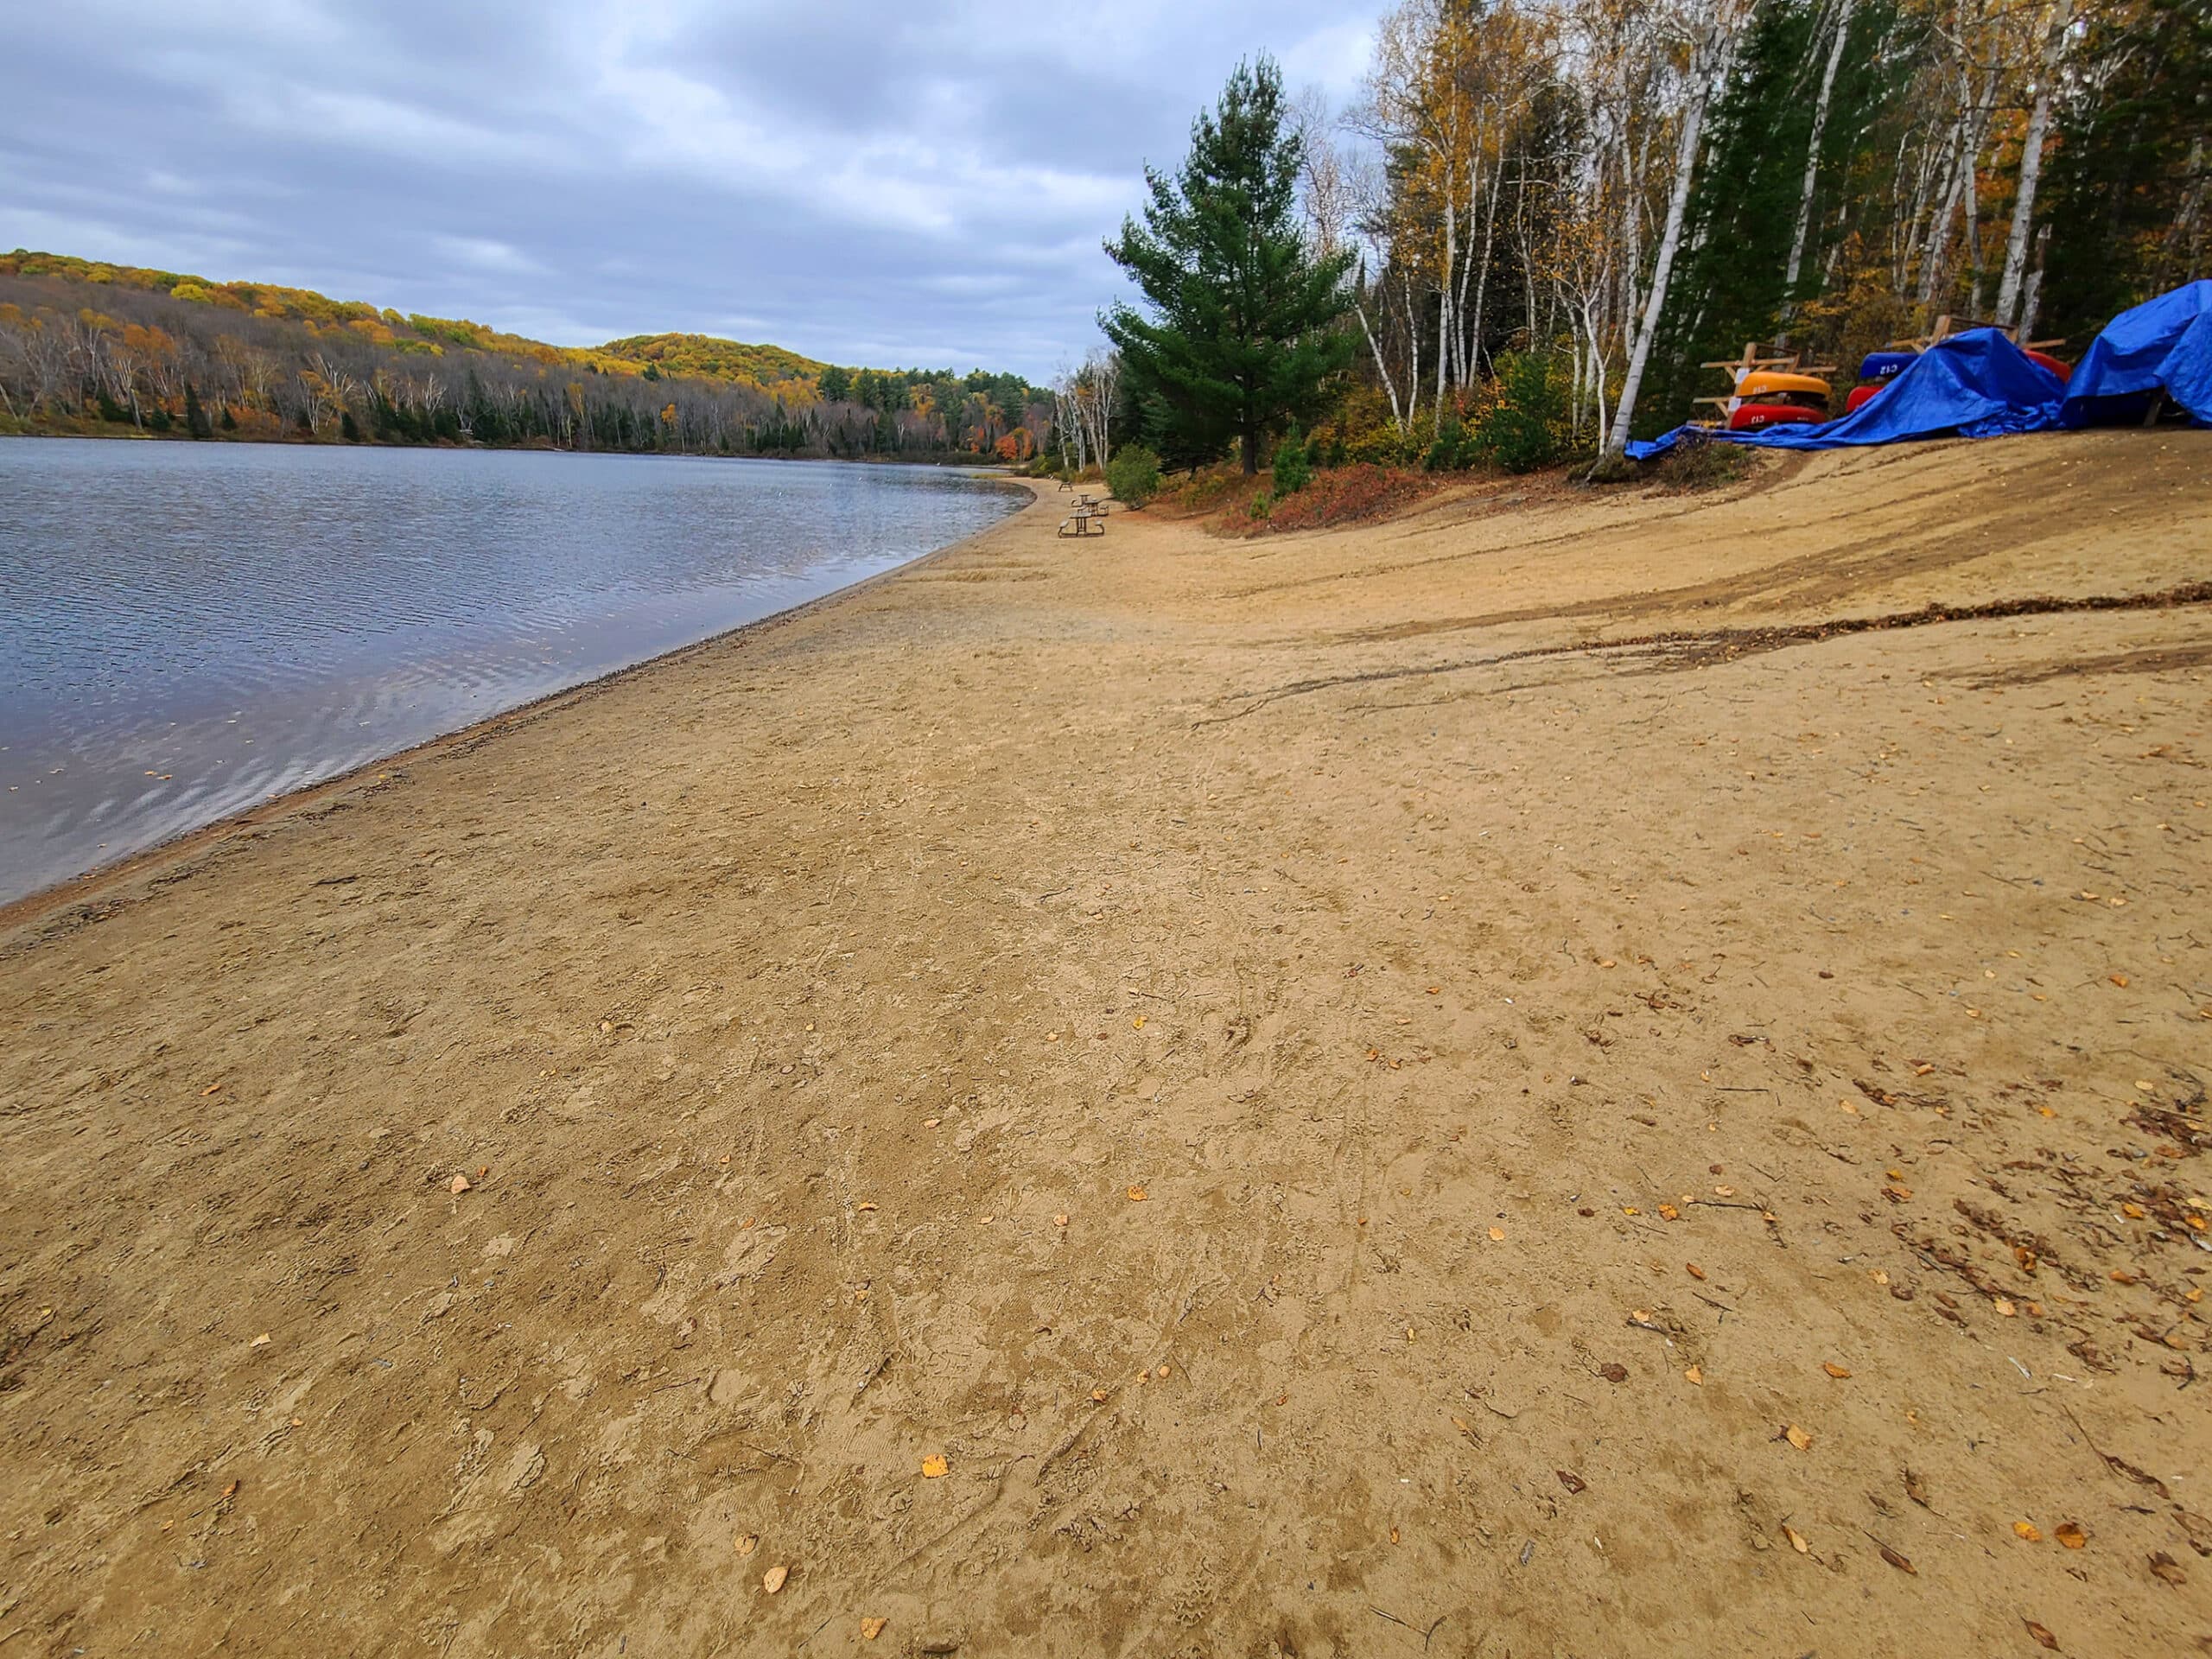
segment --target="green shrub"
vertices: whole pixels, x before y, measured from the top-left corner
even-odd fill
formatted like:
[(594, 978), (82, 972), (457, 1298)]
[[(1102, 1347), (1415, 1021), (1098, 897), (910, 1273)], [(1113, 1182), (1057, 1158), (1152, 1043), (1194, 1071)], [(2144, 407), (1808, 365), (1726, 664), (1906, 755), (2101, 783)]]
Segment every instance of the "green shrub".
[(1497, 359), (1497, 401), (1483, 413), (1471, 436), (1471, 448), (1480, 455), (1509, 472), (1525, 473), (1554, 464), (1564, 454), (1567, 442), (1567, 399), (1555, 361), (1544, 354), (1507, 354)]
[(1142, 445), (1128, 445), (1116, 451), (1104, 467), (1104, 479), (1115, 499), (1132, 508), (1141, 508), (1159, 493), (1161, 480), (1160, 456)]
[(1273, 479), (1275, 493), (1283, 496), (1294, 494), (1306, 486), (1312, 477), (1312, 465), (1306, 442), (1294, 424), (1279, 442), (1273, 460)]

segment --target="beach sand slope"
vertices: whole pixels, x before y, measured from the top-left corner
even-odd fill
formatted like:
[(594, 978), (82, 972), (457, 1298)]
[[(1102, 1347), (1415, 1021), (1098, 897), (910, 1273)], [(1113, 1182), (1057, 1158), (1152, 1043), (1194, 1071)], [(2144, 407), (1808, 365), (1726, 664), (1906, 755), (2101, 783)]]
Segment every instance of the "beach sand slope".
[(2199, 1650), (2212, 1625), (2205, 1080), (2212, 1062), (2212, 433), (2034, 436), (1774, 461), (1719, 496), (1484, 485), (1359, 531), (1224, 542), (1147, 513), (1082, 543), (1054, 538), (1058, 498), (888, 581), (518, 715), (15, 912), (0, 958), (0, 1654), (1831, 1655)]

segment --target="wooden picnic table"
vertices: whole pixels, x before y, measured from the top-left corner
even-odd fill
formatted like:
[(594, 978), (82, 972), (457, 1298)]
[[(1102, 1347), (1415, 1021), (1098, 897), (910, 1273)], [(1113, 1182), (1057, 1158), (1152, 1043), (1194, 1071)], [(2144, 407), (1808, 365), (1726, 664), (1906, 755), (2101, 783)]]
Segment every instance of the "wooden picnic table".
[(1103, 535), (1107, 516), (1106, 507), (1087, 498), (1080, 498), (1075, 508), (1061, 523), (1058, 533), (1064, 537), (1071, 535), (1081, 536), (1093, 533), (1091, 525), (1096, 525), (1096, 533)]

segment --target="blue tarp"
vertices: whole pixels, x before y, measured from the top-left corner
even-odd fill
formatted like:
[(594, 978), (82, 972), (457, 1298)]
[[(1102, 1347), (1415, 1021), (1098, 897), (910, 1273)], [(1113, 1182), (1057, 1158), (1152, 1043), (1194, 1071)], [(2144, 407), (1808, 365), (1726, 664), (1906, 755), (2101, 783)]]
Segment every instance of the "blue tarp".
[(1664, 454), (1688, 435), (1754, 447), (1814, 450), (1943, 435), (1989, 436), (2041, 429), (2057, 424), (2063, 387), (2057, 377), (2031, 359), (2003, 333), (1985, 327), (1952, 336), (1920, 355), (1858, 410), (1829, 423), (1739, 432), (1690, 424), (1625, 448), (1629, 456), (1640, 461)]
[(2068, 428), (2142, 419), (2152, 395), (2162, 391), (2201, 425), (2212, 425), (2212, 280), (2199, 280), (2121, 314), (2097, 337), (2068, 382), (2059, 419)]

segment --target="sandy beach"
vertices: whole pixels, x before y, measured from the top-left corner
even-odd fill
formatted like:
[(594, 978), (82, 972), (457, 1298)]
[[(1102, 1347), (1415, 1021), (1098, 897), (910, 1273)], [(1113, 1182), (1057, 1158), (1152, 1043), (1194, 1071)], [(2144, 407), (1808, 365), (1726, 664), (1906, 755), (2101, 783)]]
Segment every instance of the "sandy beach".
[(2207, 1078), (2212, 1061), (2212, 434), (2165, 429), (1777, 457), (1713, 494), (1490, 482), (1361, 530), (1228, 541), (1147, 512), (1083, 542), (1055, 538), (1061, 495), (895, 575), (329, 785), (0, 918), (0, 1654), (1445, 1656), (2181, 1653), (2212, 1637)]

